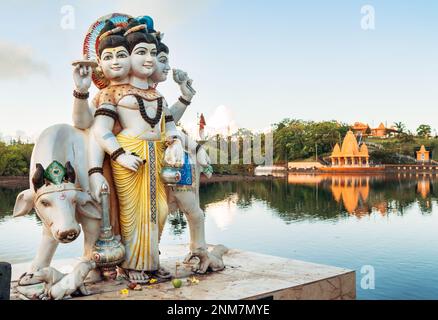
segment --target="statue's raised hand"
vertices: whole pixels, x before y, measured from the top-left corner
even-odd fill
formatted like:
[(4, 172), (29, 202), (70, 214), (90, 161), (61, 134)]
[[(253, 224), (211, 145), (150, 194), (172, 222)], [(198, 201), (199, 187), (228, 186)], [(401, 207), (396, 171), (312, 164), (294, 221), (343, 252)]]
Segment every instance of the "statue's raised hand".
[(101, 201), (101, 189), (103, 184), (109, 185), (107, 181), (103, 175), (99, 173), (95, 173), (90, 176), (90, 190), (91, 196), (96, 202), (100, 203)]
[(87, 92), (91, 85), (92, 77), (92, 70), (91, 66), (87, 66), (79, 64), (78, 64), (74, 67), (73, 72), (73, 76), (75, 84), (76, 90), (80, 91), (81, 92)]
[(137, 172), (141, 165), (143, 165), (146, 161), (134, 154), (125, 153), (117, 157), (116, 161), (122, 166), (132, 171)]
[(196, 93), (192, 86), (193, 80), (189, 78), (188, 74), (184, 71), (179, 69), (173, 69), (173, 78), (176, 83), (180, 86), (181, 93), (184, 99), (191, 101), (191, 100)]

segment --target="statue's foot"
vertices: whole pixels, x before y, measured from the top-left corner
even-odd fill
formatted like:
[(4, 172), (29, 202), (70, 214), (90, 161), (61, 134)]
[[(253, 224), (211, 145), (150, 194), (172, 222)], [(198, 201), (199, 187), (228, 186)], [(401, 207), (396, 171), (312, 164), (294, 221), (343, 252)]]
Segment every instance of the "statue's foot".
[(171, 273), (169, 271), (162, 267), (161, 267), (153, 274), (157, 277), (164, 280), (169, 279), (172, 277)]
[(128, 276), (130, 281), (133, 282), (140, 284), (144, 284), (148, 282), (149, 278), (147, 274), (143, 271), (133, 270), (128, 270)]

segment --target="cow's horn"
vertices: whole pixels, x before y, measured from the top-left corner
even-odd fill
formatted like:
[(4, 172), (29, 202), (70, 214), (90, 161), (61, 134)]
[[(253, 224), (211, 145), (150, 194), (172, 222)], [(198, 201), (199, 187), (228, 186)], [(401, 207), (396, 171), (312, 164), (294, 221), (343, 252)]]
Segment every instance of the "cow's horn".
[(76, 176), (75, 171), (73, 167), (70, 162), (69, 160), (65, 165), (66, 171), (66, 177), (65, 175), (66, 180), (74, 184), (76, 179)]
[(45, 170), (43, 166), (39, 163), (37, 163), (36, 166), (36, 170), (32, 178), (32, 183), (34, 187), (35, 192), (36, 191), (44, 185), (44, 174)]

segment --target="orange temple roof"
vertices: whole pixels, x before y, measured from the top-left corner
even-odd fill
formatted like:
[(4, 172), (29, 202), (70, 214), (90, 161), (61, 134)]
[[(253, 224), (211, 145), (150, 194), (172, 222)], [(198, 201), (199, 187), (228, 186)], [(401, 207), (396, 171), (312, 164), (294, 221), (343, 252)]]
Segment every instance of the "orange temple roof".
[(369, 157), (367, 146), (363, 143), (360, 148), (357, 141), (355, 136), (352, 131), (348, 131), (344, 139), (341, 147), (339, 147), (339, 144), (336, 144), (333, 150), (331, 157), (353, 157), (357, 156), (364, 157)]

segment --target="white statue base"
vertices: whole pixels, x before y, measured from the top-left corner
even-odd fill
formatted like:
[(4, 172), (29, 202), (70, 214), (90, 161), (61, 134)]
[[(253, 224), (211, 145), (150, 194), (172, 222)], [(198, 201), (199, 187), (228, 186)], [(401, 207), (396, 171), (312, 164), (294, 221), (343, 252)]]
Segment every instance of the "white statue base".
[[(85, 287), (94, 295), (72, 298), (86, 300), (116, 300), (120, 299), (137, 300), (152, 300), (156, 299), (173, 300), (219, 300), (226, 299), (237, 300), (244, 299), (307, 300), (316, 299), (321, 300), (356, 299), (355, 271), (329, 266), (265, 255), (233, 249), (228, 251), (223, 257), (226, 268), (222, 271), (216, 272), (210, 272), (204, 275), (192, 274), (191, 269), (192, 265), (183, 264), (184, 256), (188, 251), (188, 246), (184, 245), (161, 246), (161, 256), (162, 266), (169, 270), (175, 277), (175, 267), (178, 262), (177, 277), (182, 280), (181, 288), (174, 288), (172, 282), (165, 282), (141, 286), (141, 291), (129, 290), (126, 295), (120, 292), (127, 287), (127, 281), (118, 281), (114, 280), (92, 284), (88, 283)], [(19, 299), (14, 289), (20, 275), (28, 269), (28, 264), (17, 264), (12, 266), (11, 299)], [(73, 259), (54, 260), (51, 266), (68, 273), (79, 260)]]

